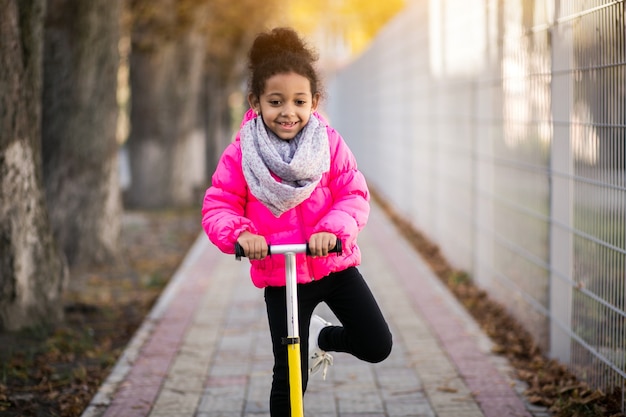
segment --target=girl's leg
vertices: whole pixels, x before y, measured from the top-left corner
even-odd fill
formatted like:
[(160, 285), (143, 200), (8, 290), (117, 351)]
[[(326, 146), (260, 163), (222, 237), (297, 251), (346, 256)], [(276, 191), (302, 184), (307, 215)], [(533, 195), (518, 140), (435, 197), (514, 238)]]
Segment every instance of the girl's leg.
[[(287, 348), (282, 342), (283, 337), (287, 337), (286, 287), (265, 287), (265, 298), (272, 343), (274, 358), (273, 378), (270, 396), (270, 412), (271, 416), (285, 417), (290, 415), (290, 408)], [(310, 321), (314, 308), (319, 302), (319, 297), (315, 296), (317, 285), (298, 285), (299, 306), (298, 307), (302, 381), (303, 391), (305, 391), (308, 383), (308, 340)]]
[[(392, 345), (392, 337), (387, 324), (369, 288), (356, 268), (348, 268), (347, 270), (332, 274), (324, 279), (304, 285), (298, 285), (301, 365), (303, 392), (308, 384), (308, 346), (309, 328), (312, 314), (315, 308), (320, 302), (325, 301), (343, 325), (324, 328), (320, 334), (319, 341), (320, 348), (327, 351), (348, 352), (361, 359), (370, 362), (380, 362), (389, 355)], [(270, 399), (270, 415), (282, 417), (290, 415), (287, 352), (286, 346), (282, 344), (282, 338), (287, 336), (286, 287), (266, 287), (265, 298), (275, 361)]]
[(382, 361), (390, 354), (392, 346), (392, 337), (387, 324), (373, 295), (362, 276), (356, 268), (352, 267), (323, 279), (318, 282), (326, 286), (324, 300), (340, 321), (343, 326), (331, 326), (323, 329), (319, 337), (319, 345), (321, 349), (328, 351), (347, 352), (362, 360), (374, 363)]

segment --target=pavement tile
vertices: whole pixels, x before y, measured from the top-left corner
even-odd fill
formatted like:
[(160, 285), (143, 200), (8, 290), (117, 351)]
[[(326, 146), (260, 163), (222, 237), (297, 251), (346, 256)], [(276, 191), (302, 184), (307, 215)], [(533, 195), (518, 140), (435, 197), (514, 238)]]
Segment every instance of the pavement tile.
[(152, 403), (148, 402), (141, 404), (135, 404), (129, 407), (125, 404), (121, 403), (113, 402), (113, 404), (106, 409), (105, 415), (108, 417), (141, 417), (147, 415), (151, 407)]
[[(523, 387), (509, 377), (510, 366), (505, 359), (491, 354), (491, 343), (476, 324), (443, 286), (417, 254), (404, 242), (377, 206), (373, 205), (369, 224), (359, 239), (363, 255), (363, 264), (360, 268), (389, 322), (394, 338), (394, 347), (389, 358), (380, 364), (368, 364), (339, 352), (325, 382), (319, 375), (311, 376), (304, 402), (306, 417), (549, 417), (545, 409), (529, 406), (519, 395)], [(221, 254), (204, 237), (200, 237), (124, 356), (82, 417), (269, 417), (269, 395), (273, 360), (262, 290), (255, 288), (249, 280), (247, 261), (237, 262), (234, 257)], [(317, 312), (331, 321), (337, 320), (327, 306), (321, 304)]]
[(160, 385), (138, 385), (126, 384), (117, 391), (115, 398), (113, 402), (129, 404), (131, 406), (137, 404), (152, 404), (156, 398), (160, 389)]

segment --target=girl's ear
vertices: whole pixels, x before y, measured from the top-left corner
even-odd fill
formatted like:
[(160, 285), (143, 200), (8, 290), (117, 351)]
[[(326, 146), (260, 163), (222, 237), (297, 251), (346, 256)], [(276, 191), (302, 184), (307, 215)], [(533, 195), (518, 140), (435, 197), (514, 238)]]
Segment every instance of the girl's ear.
[(260, 114), (260, 104), (258, 98), (254, 95), (255, 94), (249, 93), (248, 98), (248, 102), (250, 106), (257, 114), (257, 115)]
[(312, 98), (312, 112), (315, 112), (317, 109), (320, 99), (321, 96), (320, 93), (315, 93)]

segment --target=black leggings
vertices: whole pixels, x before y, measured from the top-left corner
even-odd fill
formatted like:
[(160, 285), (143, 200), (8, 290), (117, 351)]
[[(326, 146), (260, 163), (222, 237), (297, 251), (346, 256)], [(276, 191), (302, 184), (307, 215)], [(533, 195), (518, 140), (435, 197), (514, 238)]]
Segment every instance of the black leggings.
[[(387, 324), (369, 288), (357, 268), (352, 267), (342, 271), (334, 273), (320, 280), (298, 285), (299, 317), (299, 328), (303, 390), (306, 390), (308, 379), (308, 342), (310, 321), (314, 310), (319, 303), (325, 302), (344, 326), (331, 326), (324, 328), (319, 337), (319, 345), (322, 350), (349, 353), (362, 360), (373, 363), (382, 361), (390, 354), (392, 346), (392, 337)], [(285, 417), (290, 416), (287, 353), (287, 349), (282, 340), (287, 334), (286, 287), (265, 287), (265, 298), (275, 360), (273, 372), (273, 379), (270, 397), (270, 412), (272, 417)]]

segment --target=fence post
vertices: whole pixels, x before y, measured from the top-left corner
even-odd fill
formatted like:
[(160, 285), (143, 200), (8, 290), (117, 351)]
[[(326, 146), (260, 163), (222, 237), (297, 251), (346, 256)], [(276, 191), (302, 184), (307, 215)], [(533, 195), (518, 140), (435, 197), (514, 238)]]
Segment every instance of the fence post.
[(560, 0), (556, 0), (554, 24), (551, 29), (552, 39), (552, 81), (551, 86), (553, 135), (550, 154), (550, 176), (551, 180), (550, 203), (550, 292), (549, 297), (550, 307), (550, 356), (566, 364), (570, 362), (571, 348), (571, 327), (572, 287), (570, 283), (573, 265), (573, 236), (571, 231), (573, 223), (573, 157), (570, 134), (570, 119), (573, 106), (573, 82), (571, 70), (573, 66), (572, 22), (558, 22)]

